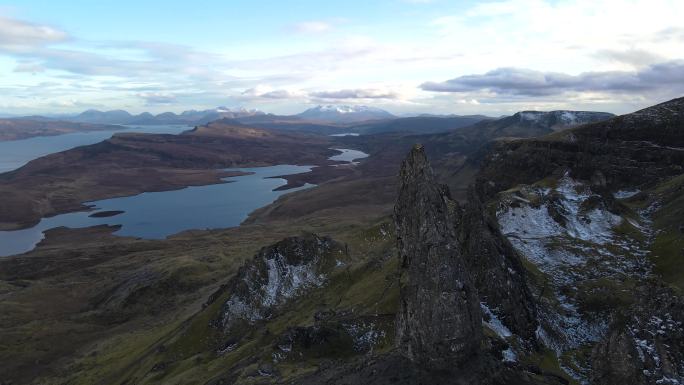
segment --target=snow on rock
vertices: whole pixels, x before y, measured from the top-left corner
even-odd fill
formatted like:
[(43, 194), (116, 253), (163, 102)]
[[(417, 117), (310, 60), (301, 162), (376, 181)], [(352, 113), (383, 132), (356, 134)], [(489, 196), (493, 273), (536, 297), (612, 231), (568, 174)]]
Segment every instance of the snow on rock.
[[(589, 342), (596, 342), (606, 333), (608, 326), (607, 321), (598, 317), (584, 317), (576, 301), (577, 285), (587, 278), (610, 277), (616, 275), (632, 275), (643, 274), (647, 247), (615, 231), (616, 226), (622, 225), (625, 219), (609, 211), (604, 199), (587, 185), (565, 174), (554, 187), (525, 186), (501, 193), (496, 216), (502, 232), (523, 257), (538, 267), (549, 279), (545, 292), (553, 301), (544, 300), (540, 305), (539, 319), (541, 326), (537, 333), (538, 339), (559, 354)], [(632, 220), (626, 222), (646, 235), (648, 222)]]
[(614, 193), (613, 196), (617, 199), (625, 199), (630, 198), (638, 194), (641, 191), (638, 189), (635, 189), (631, 190), (620, 190)]
[(482, 302), (481, 301), (480, 306), (483, 314), (483, 318), (482, 323), (492, 330), (500, 337), (503, 339), (513, 336), (511, 332), (499, 319), (489, 308), (486, 303)]
[[(591, 199), (599, 199), (589, 188), (566, 175), (559, 182), (555, 189), (526, 187), (521, 193), (530, 196), (540, 204), (530, 204), (530, 200), (516, 195), (504, 197), (497, 213), (497, 217), (502, 233), (507, 236), (515, 248), (528, 259), (550, 270), (561, 266), (578, 266), (587, 262), (581, 246), (588, 244), (605, 245), (613, 241), (614, 235), (611, 229), (622, 222), (622, 218), (608, 211), (602, 203), (593, 207), (586, 204)], [(569, 247), (556, 247), (564, 244)]]
[(502, 352), (503, 357), (502, 361), (505, 362), (517, 362), (517, 355), (509, 346), (509, 348), (503, 351)]
[(353, 349), (358, 352), (369, 351), (382, 339), (386, 337), (386, 332), (378, 327), (374, 322), (361, 320), (354, 322), (349, 322), (342, 325), (345, 330), (353, 339)]
[(322, 286), (325, 282), (327, 276), (317, 273), (313, 263), (301, 265), (288, 265), (282, 255), (277, 254), (275, 259), (266, 259), (267, 269), (267, 279), (265, 283), (260, 285), (254, 282), (247, 282), (253, 296), (252, 300), (242, 298), (241, 294), (233, 294), (225, 304), (223, 317), (224, 325), (228, 325), (239, 319), (246, 320), (252, 323), (267, 318), (270, 313), (270, 308), (283, 303), (287, 300), (296, 296), (302, 291), (309, 288)]
[(271, 317), (275, 308), (313, 288), (322, 287), (327, 281), (327, 276), (337, 267), (345, 265), (346, 257), (344, 247), (328, 238), (310, 235), (304, 238), (296, 237), (286, 239), (259, 252), (252, 261), (245, 265), (231, 281), (222, 289), (231, 293), (222, 308), (220, 323), (226, 332), (241, 321), (251, 324)]
[(297, 115), (299, 118), (307, 119), (320, 120), (334, 122), (356, 122), (365, 120), (384, 119), (394, 118), (394, 116), (388, 112), (378, 108), (360, 105), (320, 105), (309, 109)]
[(532, 124), (532, 125), (541, 126), (553, 129), (558, 129), (580, 125), (608, 119), (615, 115), (603, 112), (579, 111), (557, 110), (555, 111), (522, 111), (515, 114), (521, 123)]

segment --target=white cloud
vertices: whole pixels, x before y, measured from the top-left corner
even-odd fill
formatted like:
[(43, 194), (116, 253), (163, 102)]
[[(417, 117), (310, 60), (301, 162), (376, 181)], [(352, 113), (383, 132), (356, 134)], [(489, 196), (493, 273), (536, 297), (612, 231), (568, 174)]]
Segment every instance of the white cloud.
[(290, 26), (291, 30), (298, 33), (317, 34), (326, 32), (331, 30), (334, 27), (331, 23), (323, 21), (304, 21)]
[(160, 92), (142, 92), (137, 95), (145, 101), (146, 105), (166, 105), (173, 104), (177, 102), (176, 96), (170, 93)]
[(67, 40), (69, 36), (66, 32), (50, 26), (37, 24), (15, 19), (0, 16), (0, 49), (13, 51), (42, 46)]
[(341, 89), (343, 90), (325, 91), (318, 91), (309, 93), (309, 96), (319, 99), (397, 99), (401, 96), (396, 92), (390, 90), (374, 89)]
[[(295, 39), (277, 28), (272, 38), (221, 43), (202, 48), (157, 42), (133, 41), (87, 41), (88, 36), (71, 36), (60, 28), (0, 17), (0, 70), (12, 75), (0, 78), (0, 88), (11, 90), (0, 96), (0, 105), (23, 105), (32, 96), (36, 106), (48, 105), (47, 100), (87, 100), (121, 109), (149, 99), (170, 102), (173, 95), (179, 108), (199, 108), (236, 101), (299, 110), (299, 104), (316, 99), (396, 105), (398, 109), (419, 108), (423, 111), (504, 113), (507, 108), (536, 107), (572, 108), (593, 103), (623, 111), (637, 104), (639, 108), (678, 92), (676, 63), (684, 59), (684, 29), (681, 25), (684, 2), (671, 0), (590, 1), (586, 0), (511, 0), (462, 4), (460, 12), (430, 20), (433, 9), (438, 15), (451, 8), (447, 1), (410, 10), (413, 19), (391, 16), (372, 24), (332, 19), (301, 21), (285, 30), (309, 35)], [(59, 90), (47, 91), (31, 87), (41, 81), (66, 80)], [(460, 89), (456, 94), (429, 91), (442, 87), (442, 91)], [(647, 86), (651, 82), (667, 92)], [(404, 2), (427, 2), (423, 0), (396, 0)], [(438, 81), (420, 88), (428, 80)], [(474, 81), (488, 83), (478, 87)]]

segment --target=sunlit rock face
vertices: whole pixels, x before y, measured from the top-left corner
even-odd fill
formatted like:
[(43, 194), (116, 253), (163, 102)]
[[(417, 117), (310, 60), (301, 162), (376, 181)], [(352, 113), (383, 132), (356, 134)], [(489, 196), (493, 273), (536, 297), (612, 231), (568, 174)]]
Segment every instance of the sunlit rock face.
[(409, 359), (423, 367), (437, 369), (453, 368), (477, 355), (482, 337), (481, 314), (479, 299), (459, 250), (455, 230), (456, 203), (450, 200), (447, 190), (436, 183), (422, 146), (416, 145), (403, 163), (400, 174), (400, 190), (394, 213), (398, 239), (398, 249), (401, 260), (400, 309), (397, 319), (397, 330), (396, 341), (400, 349)]

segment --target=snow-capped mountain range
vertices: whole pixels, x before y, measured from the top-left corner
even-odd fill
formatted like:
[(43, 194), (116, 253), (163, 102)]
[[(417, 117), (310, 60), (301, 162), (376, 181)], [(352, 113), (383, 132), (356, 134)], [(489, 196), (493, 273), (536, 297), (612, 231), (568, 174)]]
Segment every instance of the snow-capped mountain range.
[(360, 105), (319, 105), (296, 115), (296, 116), (302, 119), (340, 123), (358, 122), (363, 121), (389, 119), (395, 118), (395, 116), (388, 112), (378, 108)]
[(584, 124), (605, 120), (615, 116), (612, 114), (604, 112), (582, 111), (557, 110), (553, 111), (522, 111), (513, 115), (513, 118), (522, 124), (528, 124), (546, 127), (554, 130)]

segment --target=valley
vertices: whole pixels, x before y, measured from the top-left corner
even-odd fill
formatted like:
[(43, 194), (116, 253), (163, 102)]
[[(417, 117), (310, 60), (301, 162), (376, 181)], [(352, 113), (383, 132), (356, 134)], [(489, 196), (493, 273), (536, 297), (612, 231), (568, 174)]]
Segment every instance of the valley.
[[(0, 259), (0, 376), (14, 383), (69, 384), (152, 383), (177, 384), (412, 384), (416, 383), (567, 384), (670, 383), (684, 374), (681, 295), (682, 195), (684, 103), (679, 98), (635, 113), (558, 127), (555, 119), (503, 118), (437, 132), (394, 131), (342, 136), (254, 126), (221, 119), (177, 135), (125, 133), (100, 142), (41, 157), (0, 176), (0, 221), (5, 234), (20, 233), (46, 220), (77, 214), (80, 226), (48, 228), (33, 251)], [(145, 236), (145, 218), (124, 216), (158, 203), (180, 217), (154, 215), (161, 235)], [(223, 211), (208, 195), (224, 202), (256, 201), (254, 205), (240, 202), (238, 215)], [(95, 203), (102, 218), (88, 217), (88, 203)], [(205, 225), (213, 214), (219, 220), (214, 227)], [(205, 197), (190, 192), (204, 189), (211, 192)], [(202, 221), (183, 220), (194, 214)]]

